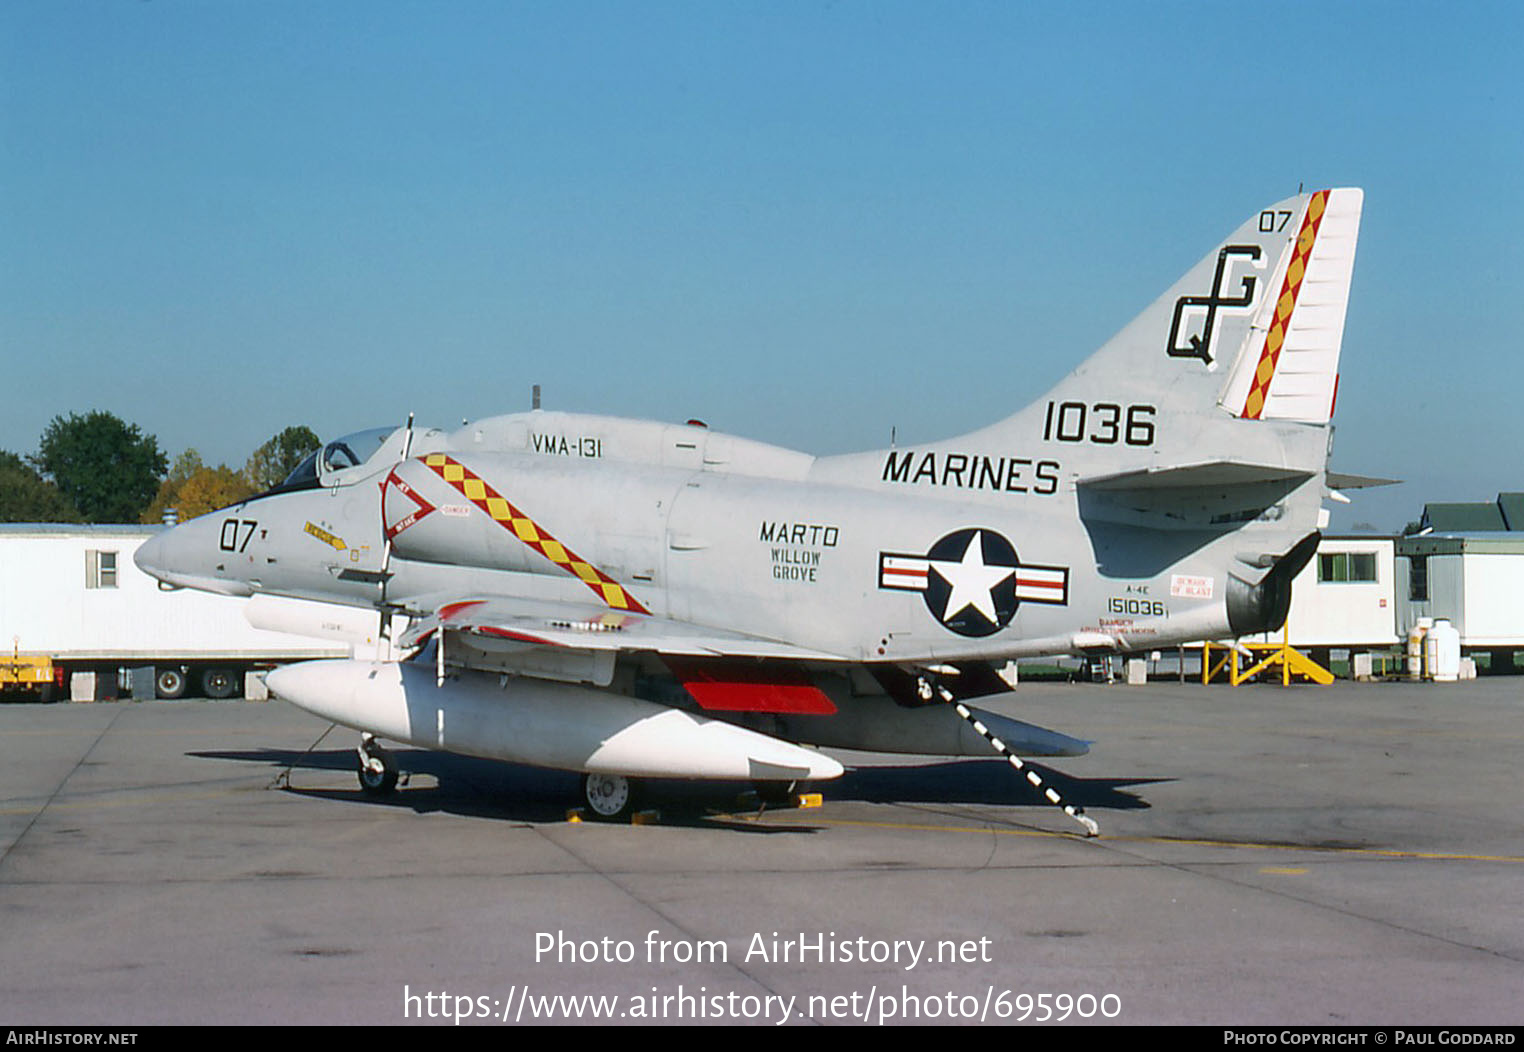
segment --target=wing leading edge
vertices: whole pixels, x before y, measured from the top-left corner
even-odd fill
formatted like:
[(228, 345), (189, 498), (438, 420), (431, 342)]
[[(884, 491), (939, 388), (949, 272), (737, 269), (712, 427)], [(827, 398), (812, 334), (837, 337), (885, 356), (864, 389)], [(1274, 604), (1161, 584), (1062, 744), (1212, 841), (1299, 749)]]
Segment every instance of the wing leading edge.
[(415, 621), (399, 641), (403, 647), (416, 647), (440, 630), (471, 635), (483, 641), (617, 653), (651, 652), (662, 656), (752, 658), (840, 662), (845, 656), (729, 631), (699, 626), (648, 614), (614, 610), (598, 606), (484, 597), (454, 600), (440, 605), (433, 614)]

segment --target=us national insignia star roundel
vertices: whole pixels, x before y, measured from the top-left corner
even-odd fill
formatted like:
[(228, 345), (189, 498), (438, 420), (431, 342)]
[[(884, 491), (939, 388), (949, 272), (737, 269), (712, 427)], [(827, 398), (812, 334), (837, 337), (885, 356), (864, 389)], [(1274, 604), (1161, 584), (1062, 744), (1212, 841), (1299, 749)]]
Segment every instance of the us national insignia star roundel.
[(880, 588), (921, 592), (929, 612), (947, 629), (967, 637), (989, 636), (1009, 624), (1021, 601), (1066, 605), (1068, 568), (1022, 564), (1012, 544), (1002, 534), (987, 528), (974, 527), (955, 530), (934, 543), (925, 555), (880, 552), (879, 583)]
[(947, 535), (932, 546), (927, 556), (931, 568), (924, 597), (930, 612), (949, 629), (967, 636), (988, 636), (1008, 624), (1017, 609), (1014, 579), (1018, 561), (1013, 546), (1002, 536), (989, 530), (965, 529)]

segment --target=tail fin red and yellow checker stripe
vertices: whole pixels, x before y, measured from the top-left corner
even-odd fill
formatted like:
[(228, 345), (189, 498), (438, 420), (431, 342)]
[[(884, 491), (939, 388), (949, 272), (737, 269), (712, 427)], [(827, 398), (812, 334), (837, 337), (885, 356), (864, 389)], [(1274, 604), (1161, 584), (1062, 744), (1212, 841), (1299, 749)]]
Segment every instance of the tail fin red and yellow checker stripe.
[(645, 614), (650, 612), (621, 585), (567, 548), (473, 472), (446, 454), (436, 453), (424, 457), (424, 463), (487, 515), (529, 547), (580, 580), (611, 608)]
[(1269, 330), (1254, 373), (1252, 384), (1241, 415), (1249, 419), (1260, 419), (1301, 288), (1306, 275), (1307, 266), (1328, 201), (1329, 191), (1325, 190), (1313, 195), (1309, 202), (1275, 307), (1274, 318)]

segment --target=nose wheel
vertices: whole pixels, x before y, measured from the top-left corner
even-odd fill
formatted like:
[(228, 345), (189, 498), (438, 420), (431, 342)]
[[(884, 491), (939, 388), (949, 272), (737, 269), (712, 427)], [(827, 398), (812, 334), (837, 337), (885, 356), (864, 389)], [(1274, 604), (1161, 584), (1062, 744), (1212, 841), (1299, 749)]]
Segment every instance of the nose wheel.
[(620, 821), (629, 819), (637, 808), (638, 784), (632, 780), (623, 776), (595, 773), (587, 773), (582, 776), (582, 788), (584, 799), (591, 812), (598, 818), (605, 821)]
[(385, 796), (393, 792), (397, 786), (399, 773), (395, 760), (390, 753), (377, 744), (373, 735), (365, 734), (357, 748), (358, 758), (358, 778), (362, 791), (369, 796)]

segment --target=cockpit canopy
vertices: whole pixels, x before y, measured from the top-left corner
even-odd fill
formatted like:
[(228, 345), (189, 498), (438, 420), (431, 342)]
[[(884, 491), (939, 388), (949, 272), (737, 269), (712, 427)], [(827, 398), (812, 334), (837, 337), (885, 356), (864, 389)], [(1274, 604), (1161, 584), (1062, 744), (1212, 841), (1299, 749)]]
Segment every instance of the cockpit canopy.
[(320, 476), (365, 464), (380, 451), (390, 437), (402, 429), (393, 426), (355, 432), (328, 443), (322, 450), (318, 471)]
[(341, 485), (358, 475), (368, 475), (370, 472), (350, 472), (355, 468), (360, 468), (378, 455), (392, 437), (405, 429), (393, 426), (357, 431), (330, 442), (306, 456), (277, 489), (279, 491), (314, 488), (324, 485)]
[(280, 491), (310, 488), (318, 486), (317, 471), (317, 461), (322, 452), (321, 448), (310, 452), (276, 489)]

